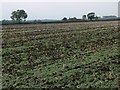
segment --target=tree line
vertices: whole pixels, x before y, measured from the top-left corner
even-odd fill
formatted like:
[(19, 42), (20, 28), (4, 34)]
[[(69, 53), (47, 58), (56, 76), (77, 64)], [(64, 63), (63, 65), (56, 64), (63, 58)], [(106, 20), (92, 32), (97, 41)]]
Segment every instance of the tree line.
[[(82, 18), (82, 20), (92, 20), (90, 21), (94, 20), (98, 20), (100, 17), (96, 16), (95, 13), (96, 12), (91, 12), (86, 15), (83, 15)], [(66, 21), (67, 20), (77, 20), (77, 18), (75, 17), (67, 19), (65, 16), (62, 20)]]
[(29, 24), (34, 23), (32, 24), (43, 23), (57, 23), (72, 22), (89, 21), (102, 20), (102, 19), (99, 18), (101, 17), (96, 16), (95, 12), (91, 12), (87, 14), (82, 16), (82, 19), (78, 19), (75, 17), (71, 18), (63, 17), (63, 19), (62, 20), (50, 21), (43, 22), (42, 20), (33, 20), (31, 21), (27, 20), (26, 22), (26, 20), (28, 16), (28, 15), (25, 10), (17, 10), (12, 12), (10, 17), (12, 20), (13, 21), (7, 20), (3, 20), (2, 22), (3, 26), (5, 23), (5, 25), (10, 24)]
[[(11, 14), (10, 18), (14, 21), (18, 21), (19, 22), (23, 20), (25, 21), (28, 16), (26, 12), (24, 11), (26, 10), (16, 10), (18, 11), (13, 11)], [(82, 18), (83, 20), (90, 19), (88, 20), (98, 19), (98, 17), (94, 15), (96, 14), (93, 12), (88, 13), (87, 15), (83, 15)], [(69, 18), (72, 20), (78, 19), (75, 17), (73, 18)], [(67, 18), (65, 17), (61, 20), (67, 20)]]

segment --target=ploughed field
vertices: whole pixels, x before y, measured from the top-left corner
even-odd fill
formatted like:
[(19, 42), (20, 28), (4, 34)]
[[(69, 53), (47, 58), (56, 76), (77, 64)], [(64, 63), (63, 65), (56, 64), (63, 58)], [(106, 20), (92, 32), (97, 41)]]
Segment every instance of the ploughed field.
[(31, 25), (33, 24), (23, 25), (7, 25), (2, 27), (3, 31), (2, 32), (2, 73), (3, 77), (2, 78), (2, 82), (3, 88), (13, 87), (20, 88), (68, 88), (66, 87), (73, 88), (82, 88), (91, 87), (96, 88), (94, 87), (101, 88), (115, 88), (119, 87), (120, 83), (119, 79), (120, 75), (120, 63), (119, 58), (120, 60), (119, 49), (118, 51), (119, 46), (118, 42), (119, 42), (118, 38), (120, 31), (118, 28), (118, 21), (100, 21), (98, 22), (86, 22), (72, 23), (50, 24), (37, 24)]

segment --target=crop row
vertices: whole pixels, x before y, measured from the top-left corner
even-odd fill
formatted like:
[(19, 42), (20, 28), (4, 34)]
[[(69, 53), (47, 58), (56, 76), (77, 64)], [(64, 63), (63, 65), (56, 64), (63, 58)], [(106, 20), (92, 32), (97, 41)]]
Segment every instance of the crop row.
[[(49, 39), (47, 40), (54, 38), (54, 40), (61, 40), (63, 41), (67, 39), (67, 38), (70, 39), (75, 38), (73, 39), (77, 38), (76, 39), (78, 38), (84, 40), (82, 41), (86, 41), (86, 39), (90, 39), (89, 40), (93, 38), (94, 40), (94, 36), (97, 35), (98, 39), (103, 38), (107, 38), (113, 35), (115, 36), (113, 37), (117, 37), (118, 33), (116, 33), (120, 31), (114, 30), (102, 30), (102, 32), (98, 30), (99, 31), (95, 30), (91, 30), (87, 31), (83, 32), (85, 31), (78, 31), (66, 32), (62, 33), (48, 34), (39, 35), (33, 36), (35, 35), (31, 36), (29, 36), (31, 35), (27, 36), (23, 34), (23, 36), (19, 38), (20, 37), (16, 38), (12, 38), (6, 39), (3, 38), (3, 44), (2, 42), (3, 47), (7, 46), (8, 45), (10, 47), (9, 45), (11, 45), (11, 47), (15, 47), (15, 45), (18, 45), (19, 47), (19, 44), (22, 45), (20, 44), (24, 45), (25, 43), (29, 43), (29, 41), (32, 45), (32, 41), (34, 41), (33, 43), (37, 42), (37, 43), (42, 41), (46, 39)], [(4, 44), (8, 44), (6, 45)]]

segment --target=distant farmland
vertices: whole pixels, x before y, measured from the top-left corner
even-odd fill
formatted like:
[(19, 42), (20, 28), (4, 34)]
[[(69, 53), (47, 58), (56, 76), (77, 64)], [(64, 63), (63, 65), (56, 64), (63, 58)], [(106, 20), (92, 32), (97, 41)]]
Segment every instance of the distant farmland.
[(119, 62), (120, 57), (118, 48), (119, 48), (118, 42), (119, 42), (118, 38), (120, 31), (118, 28), (118, 21), (101, 21), (97, 22), (82, 22), (51, 24), (43, 24), (9, 25), (4, 25), (2, 35), (3, 40), (2, 45), (2, 62), (3, 88), (13, 87), (18, 88), (75, 88), (87, 88), (91, 87), (96, 88), (118, 88), (120, 84), (119, 78), (120, 70), (120, 60)]

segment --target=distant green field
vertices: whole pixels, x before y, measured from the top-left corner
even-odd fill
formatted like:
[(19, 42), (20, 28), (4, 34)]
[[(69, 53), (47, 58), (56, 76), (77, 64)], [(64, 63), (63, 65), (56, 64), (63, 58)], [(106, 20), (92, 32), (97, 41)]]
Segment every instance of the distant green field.
[(15, 87), (16, 88), (74, 88), (91, 88), (89, 87), (96, 88), (118, 88), (120, 84), (119, 78), (120, 70), (120, 60), (119, 62), (120, 57), (119, 50), (118, 51), (119, 46), (118, 41), (119, 43), (118, 37), (120, 33), (120, 30), (118, 30), (118, 21), (100, 21), (98, 22), (89, 22), (71, 23), (51, 24), (17, 25), (11, 25), (3, 26), (2, 39), (3, 39), (2, 46), (2, 76), (3, 74), (2, 82), (3, 88)]

